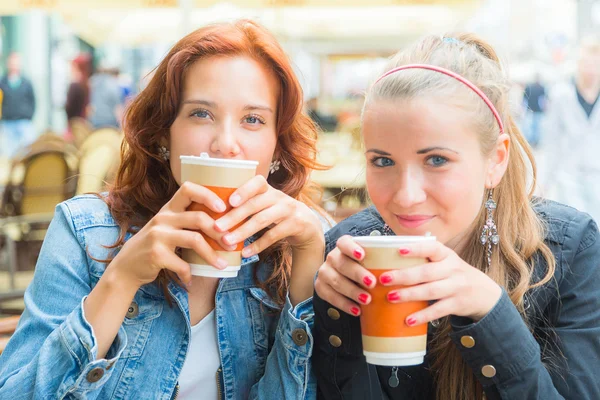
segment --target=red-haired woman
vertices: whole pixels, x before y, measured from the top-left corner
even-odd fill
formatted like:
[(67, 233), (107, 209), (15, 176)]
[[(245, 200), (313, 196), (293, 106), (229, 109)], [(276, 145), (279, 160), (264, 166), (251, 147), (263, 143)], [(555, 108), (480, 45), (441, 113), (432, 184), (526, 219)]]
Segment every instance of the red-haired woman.
[[(150, 83), (131, 105), (125, 117), (123, 159), (114, 185), (106, 196), (80, 196), (59, 205), (45, 241), (32, 283), (25, 294), (26, 308), (18, 328), (0, 360), (0, 398), (9, 398), (26, 394), (36, 398), (111, 398), (168, 399), (172, 398), (281, 399), (314, 398), (316, 389), (311, 373), (313, 276), (323, 260), (324, 244), (322, 221), (309, 198), (309, 173), (315, 165), (315, 127), (302, 112), (302, 91), (286, 56), (270, 32), (251, 21), (203, 27), (179, 41), (160, 64)], [(206, 187), (180, 182), (179, 155), (203, 153), (218, 158), (259, 160), (257, 176), (227, 199), (234, 209), (216, 221), (203, 212), (185, 211), (192, 202), (200, 203), (219, 213), (226, 205)], [(218, 269), (227, 265), (194, 229), (198, 229), (227, 248), (244, 241), (242, 268), (236, 278), (220, 279), (191, 276), (189, 265), (176, 255), (179, 248), (192, 249)]]

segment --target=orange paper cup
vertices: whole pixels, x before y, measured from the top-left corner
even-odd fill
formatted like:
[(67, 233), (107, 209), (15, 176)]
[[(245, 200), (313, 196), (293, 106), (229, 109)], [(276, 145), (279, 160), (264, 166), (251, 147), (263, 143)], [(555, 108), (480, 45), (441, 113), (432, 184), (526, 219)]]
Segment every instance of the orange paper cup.
[(429, 236), (365, 236), (353, 238), (355, 242), (365, 249), (365, 257), (361, 264), (377, 278), (377, 285), (369, 291), (373, 300), (367, 305), (362, 305), (360, 318), (362, 338), (363, 352), (368, 363), (377, 365), (390, 366), (399, 366), (418, 365), (423, 363), (426, 352), (427, 334), (427, 324), (411, 327), (406, 325), (405, 320), (411, 314), (427, 307), (428, 301), (418, 301), (395, 303), (390, 303), (387, 299), (387, 294), (392, 290), (402, 286), (384, 286), (379, 283), (379, 275), (392, 270), (404, 269), (427, 263), (426, 259), (401, 256), (398, 250), (404, 245), (408, 245), (426, 241), (436, 241), (435, 237)]
[[(205, 152), (200, 157), (192, 156), (181, 156), (181, 182), (189, 181), (203, 186), (214, 192), (223, 200), (227, 207), (225, 212), (217, 213), (198, 203), (193, 203), (189, 206), (188, 210), (205, 212), (216, 220), (233, 208), (229, 204), (229, 198), (233, 192), (256, 175), (257, 161), (210, 158)], [(223, 270), (219, 270), (208, 263), (192, 249), (182, 249), (182, 258), (190, 264), (192, 275), (214, 277), (237, 277), (241, 262), (241, 251), (245, 244), (240, 242), (234, 251), (226, 251), (215, 241), (199, 231), (210, 246), (215, 250), (220, 257), (227, 261), (228, 267)]]

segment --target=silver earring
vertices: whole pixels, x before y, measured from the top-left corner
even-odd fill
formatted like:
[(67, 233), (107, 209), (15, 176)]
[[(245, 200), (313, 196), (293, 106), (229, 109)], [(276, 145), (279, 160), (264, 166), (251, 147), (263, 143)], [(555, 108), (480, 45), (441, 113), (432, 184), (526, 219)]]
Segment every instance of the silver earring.
[(270, 163), (269, 170), (270, 174), (272, 174), (279, 170), (281, 165), (281, 163), (279, 160), (275, 160)]
[(493, 199), (493, 190), (489, 189), (488, 199), (485, 204), (486, 211), (487, 215), (486, 218), (486, 222), (483, 228), (480, 239), (482, 245), (487, 247), (487, 258), (488, 268), (492, 267), (491, 266), (492, 246), (498, 245), (499, 241), (499, 237), (496, 224), (494, 220), (493, 213), (497, 208), (497, 203)]
[(164, 161), (168, 161), (170, 157), (170, 151), (164, 146), (159, 146), (158, 149), (159, 155)]

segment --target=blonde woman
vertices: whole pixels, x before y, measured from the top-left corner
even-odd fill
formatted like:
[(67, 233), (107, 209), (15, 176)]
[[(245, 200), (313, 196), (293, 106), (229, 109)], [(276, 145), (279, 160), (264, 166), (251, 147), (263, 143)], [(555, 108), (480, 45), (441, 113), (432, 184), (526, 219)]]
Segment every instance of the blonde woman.
[[(320, 398), (329, 399), (526, 399), (600, 399), (600, 382), (595, 374), (600, 366), (600, 242), (597, 225), (590, 216), (563, 205), (531, 197), (532, 187), (527, 185), (529, 167), (536, 168), (530, 149), (511, 117), (507, 100), (509, 84), (495, 51), (485, 42), (470, 34), (447, 37), (427, 37), (394, 58), (384, 74), (369, 88), (363, 112), (363, 136), (367, 158), (366, 183), (374, 206), (349, 218), (326, 234), (326, 259), (315, 283), (315, 345), (313, 357)], [(362, 305), (372, 301), (367, 289), (376, 285), (409, 287), (388, 290), (387, 299), (390, 303), (418, 300), (431, 302), (427, 308), (406, 317), (405, 324), (412, 326), (431, 323), (425, 363), (414, 367), (378, 367), (367, 364), (363, 357), (359, 321)], [(382, 274), (378, 280), (360, 264), (366, 253), (351, 237), (374, 233), (418, 236), (430, 231), (438, 240), (430, 245), (406, 246), (397, 250), (401, 256), (427, 258), (432, 262), (401, 271)]]

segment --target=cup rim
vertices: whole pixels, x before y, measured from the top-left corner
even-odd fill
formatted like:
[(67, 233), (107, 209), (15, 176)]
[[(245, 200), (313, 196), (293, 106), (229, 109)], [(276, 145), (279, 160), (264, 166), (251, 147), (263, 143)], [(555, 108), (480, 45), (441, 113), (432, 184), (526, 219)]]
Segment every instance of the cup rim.
[(358, 236), (352, 238), (356, 243), (364, 247), (395, 247), (404, 244), (435, 241), (437, 237), (433, 236)]
[(250, 160), (240, 160), (226, 159), (205, 157), (188, 155), (181, 155), (180, 158), (181, 163), (207, 166), (232, 168), (253, 169), (257, 167), (259, 163), (258, 161)]

